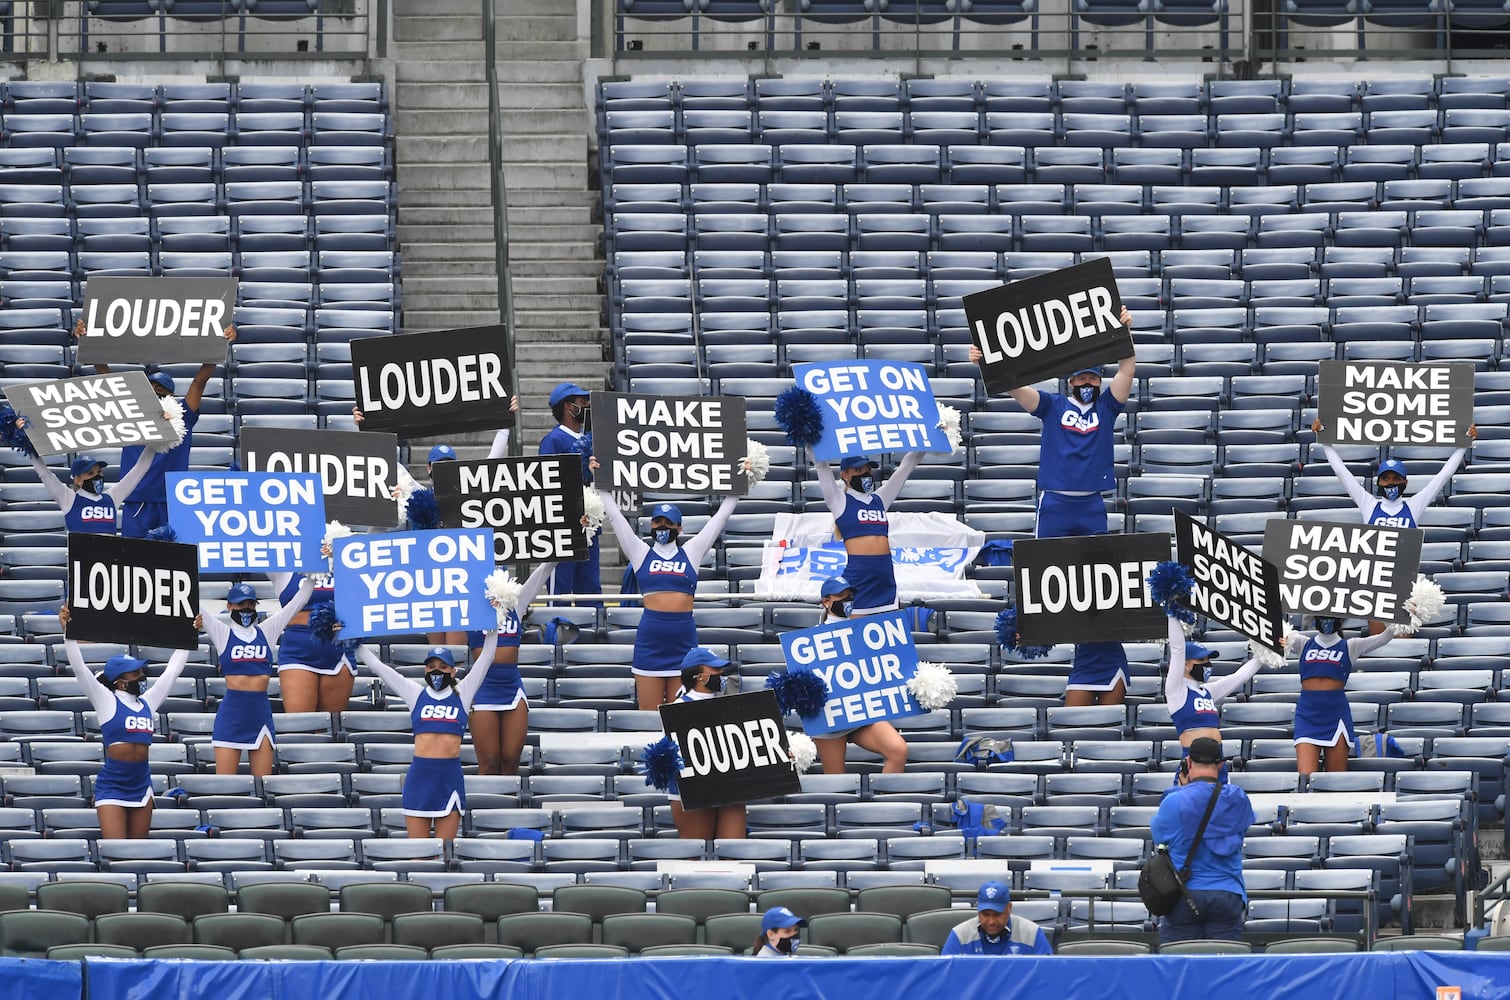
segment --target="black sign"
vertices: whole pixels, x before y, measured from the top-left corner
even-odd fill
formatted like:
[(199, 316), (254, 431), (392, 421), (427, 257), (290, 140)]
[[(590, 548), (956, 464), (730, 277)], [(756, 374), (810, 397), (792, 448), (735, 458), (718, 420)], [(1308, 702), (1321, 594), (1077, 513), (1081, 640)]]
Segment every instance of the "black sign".
[(498, 325), (450, 331), (364, 339), (351, 342), (356, 404), (361, 410), (363, 431), (396, 431), (410, 437), (428, 430), (454, 432), (510, 426), (514, 421), (509, 409), (513, 378), (507, 362), (505, 327)]
[(1321, 361), (1318, 382), (1318, 417), (1323, 426), (1317, 438), (1326, 444), (1405, 445), (1468, 447), (1471, 441), (1467, 433), (1473, 422), (1474, 396), (1474, 366), (1468, 363), (1418, 364), (1358, 361)]
[(995, 394), (1134, 355), (1130, 332), (1120, 323), (1121, 302), (1110, 262), (1103, 257), (1077, 265), (965, 296), (963, 304), (975, 344), (982, 353), (981, 370), (987, 392)]
[(752, 693), (662, 705), (660, 711), (663, 727), (677, 744), (684, 764), (676, 780), (684, 809), (700, 809), (770, 798), (801, 791), (800, 781), (790, 756), (788, 738), (775, 694), (767, 689)]
[(325, 497), (325, 517), (355, 525), (393, 526), (397, 518), (397, 507), (391, 491), (397, 486), (397, 440), (395, 435), (322, 430), (293, 433), (277, 428), (243, 428), (240, 437), (240, 464), (243, 471), (313, 473), (321, 476)]
[(1411, 614), (1404, 608), (1418, 572), (1424, 533), (1421, 529), (1275, 518), (1267, 522), (1262, 556), (1279, 567), (1281, 595), (1285, 611), (1407, 623)]
[(584, 510), (581, 461), (577, 454), (556, 455), (461, 462), (440, 462), (432, 466), (432, 478), (442, 523), (448, 527), (469, 528), (485, 526), (494, 528), (495, 562), (515, 564), (545, 561), (577, 561), (586, 558), (590, 547), (582, 521)]
[(163, 413), (163, 408), (144, 373), (132, 371), (10, 386), (4, 390), (6, 398), (18, 414), (28, 419), (27, 434), (38, 454), (55, 455), (166, 442), (176, 443), (181, 439)]
[(68, 632), (73, 639), (101, 642), (138, 643), (177, 649), (197, 649), (199, 636), (193, 622), (199, 612), (198, 555), (195, 545), (72, 532), (68, 537), (68, 578), (67, 597), (71, 618)]
[(602, 466), (594, 483), (600, 488), (691, 495), (744, 495), (749, 489), (748, 476), (740, 469), (747, 450), (745, 399), (731, 396), (668, 396), (594, 391), (592, 397), (595, 454)]
[(89, 278), (85, 285), (82, 318), (84, 328), (78, 342), (79, 363), (224, 363), (229, 345), (224, 338), (226, 328), (232, 324), (238, 282), (233, 278), (198, 277), (192, 278), (102, 276)]
[(1191, 610), (1241, 633), (1259, 645), (1282, 654), (1284, 626), (1278, 568), (1244, 546), (1183, 512), (1175, 511), (1175, 536), (1178, 562), (1190, 569), (1193, 581), (1189, 598), (1182, 603)]
[(1013, 549), (1017, 618), (1020, 640), (1025, 644), (1079, 643), (1101, 641), (1138, 641), (1167, 635), (1167, 617), (1151, 598), (1146, 581), (1156, 564), (1169, 559), (1170, 540), (1166, 532), (1017, 540)]

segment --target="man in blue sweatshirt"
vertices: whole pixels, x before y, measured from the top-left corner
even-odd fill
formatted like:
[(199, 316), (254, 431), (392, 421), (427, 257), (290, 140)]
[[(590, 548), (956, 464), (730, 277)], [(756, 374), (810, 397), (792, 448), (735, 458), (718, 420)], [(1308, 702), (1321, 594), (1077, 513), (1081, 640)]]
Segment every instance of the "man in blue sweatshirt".
[(941, 955), (1053, 955), (1048, 937), (1036, 923), (1025, 918), (1012, 916), (1011, 896), (1008, 887), (1001, 882), (991, 881), (983, 884), (978, 893), (976, 918), (961, 923), (952, 929), (941, 950)]

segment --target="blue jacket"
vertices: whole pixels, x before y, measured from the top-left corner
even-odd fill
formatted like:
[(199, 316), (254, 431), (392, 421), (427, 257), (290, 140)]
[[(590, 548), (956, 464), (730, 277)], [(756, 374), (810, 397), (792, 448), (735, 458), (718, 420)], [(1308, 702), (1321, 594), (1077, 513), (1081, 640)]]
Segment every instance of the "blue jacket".
[(591, 437), (590, 432), (579, 437), (559, 424), (542, 438), (538, 447), (538, 454), (543, 455), (578, 453), (581, 457), (584, 485), (592, 485), (593, 477), (589, 467), (591, 455)]
[[(1256, 817), (1246, 792), (1238, 785), (1221, 784), (1218, 799), (1193, 861), (1187, 887), (1192, 890), (1231, 891), (1246, 899), (1242, 870), (1242, 848), (1244, 836)], [(1165, 844), (1176, 869), (1183, 868), (1196, 831), (1210, 799), (1213, 786), (1209, 781), (1198, 781), (1166, 791), (1151, 824), (1151, 837), (1154, 845)]]
[(1011, 916), (1008, 921), (1005, 933), (997, 939), (984, 938), (977, 919), (967, 920), (952, 929), (941, 950), (941, 955), (1052, 955), (1053, 951), (1045, 934), (1035, 922), (1019, 916)]

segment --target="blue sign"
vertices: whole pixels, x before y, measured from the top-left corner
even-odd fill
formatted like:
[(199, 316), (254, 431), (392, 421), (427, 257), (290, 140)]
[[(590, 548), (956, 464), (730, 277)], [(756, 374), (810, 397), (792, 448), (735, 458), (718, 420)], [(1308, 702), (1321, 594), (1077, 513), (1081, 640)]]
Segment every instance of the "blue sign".
[(480, 530), (438, 530), (355, 535), (334, 541), (333, 574), (336, 616), (342, 621), (341, 639), (439, 631), (496, 630), (498, 614), (485, 597), (486, 579), (494, 570), (492, 529)]
[(952, 451), (945, 434), (939, 427), (938, 408), (925, 367), (916, 363), (879, 360), (800, 364), (792, 367), (797, 384), (815, 396), (825, 418), (822, 438), (812, 449), (817, 460), (832, 461), (848, 456), (887, 453)]
[(325, 502), (320, 478), (313, 474), (224, 472), (169, 473), (166, 478), (169, 524), (180, 542), (198, 545), (200, 572), (323, 572), (327, 566), (319, 548), (325, 531)]
[(904, 611), (881, 614), (870, 615), (783, 634), (781, 640), (789, 671), (811, 671), (824, 681), (830, 696), (819, 716), (802, 720), (805, 733), (815, 738), (881, 721), (924, 714), (906, 685), (916, 672), (918, 659)]

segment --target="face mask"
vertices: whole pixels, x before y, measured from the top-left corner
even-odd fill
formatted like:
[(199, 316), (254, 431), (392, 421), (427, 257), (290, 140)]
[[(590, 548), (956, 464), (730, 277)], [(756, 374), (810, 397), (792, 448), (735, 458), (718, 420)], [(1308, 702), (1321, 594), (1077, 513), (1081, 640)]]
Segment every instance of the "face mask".
[(1197, 662), (1188, 665), (1188, 672), (1192, 679), (1203, 684), (1207, 677), (1208, 664)]
[(1316, 623), (1317, 629), (1321, 634), (1330, 635), (1337, 633), (1340, 629), (1340, 621), (1335, 618), (1317, 618)]
[(723, 684), (723, 679), (721, 675), (715, 674), (710, 676), (704, 681), (704, 686), (708, 691), (716, 693), (722, 690)]
[(659, 545), (665, 545), (674, 543), (679, 533), (678, 529), (674, 527), (665, 527), (652, 529), (652, 537), (655, 543)]
[(1382, 495), (1385, 500), (1393, 502), (1399, 500), (1403, 491), (1403, 486), (1399, 485), (1391, 485), (1381, 488)]
[(835, 601), (830, 605), (829, 610), (834, 617), (843, 618), (848, 618), (854, 601)]
[(859, 491), (868, 494), (874, 492), (876, 481), (873, 474), (864, 474), (856, 477), (855, 481)]
[(425, 675), (426, 680), (430, 688), (437, 692), (445, 690), (451, 684), (451, 676), (445, 671), (427, 671)]
[(796, 950), (798, 938), (795, 936), (780, 939), (775, 942), (775, 949), (785, 954), (791, 954)]
[(590, 430), (591, 424), (591, 415), (590, 406), (578, 406), (576, 407), (569, 407), (568, 410), (580, 423), (583, 430)]
[(80, 489), (86, 492), (97, 495), (101, 492), (103, 485), (103, 477), (99, 476), (95, 476), (85, 480), (81, 484)]
[(140, 697), (142, 692), (143, 682), (139, 679), (124, 682), (121, 690), (134, 697)]
[(256, 609), (233, 609), (230, 613), (230, 617), (233, 623), (239, 626), (246, 627), (250, 627), (257, 622), (259, 615)]
[(1089, 384), (1073, 387), (1076, 397), (1080, 403), (1088, 405), (1093, 404), (1099, 396), (1100, 389), (1099, 385)]

